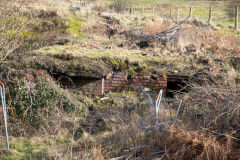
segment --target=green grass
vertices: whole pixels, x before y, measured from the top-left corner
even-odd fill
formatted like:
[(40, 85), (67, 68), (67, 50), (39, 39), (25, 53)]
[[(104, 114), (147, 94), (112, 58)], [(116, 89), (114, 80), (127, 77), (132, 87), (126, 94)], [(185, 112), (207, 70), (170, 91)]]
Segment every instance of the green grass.
[(93, 58), (106, 57), (114, 59), (126, 59), (126, 58), (130, 61), (138, 61), (138, 62), (151, 60), (155, 61), (159, 61), (161, 59), (157, 57), (150, 57), (142, 56), (140, 51), (138, 50), (130, 50), (122, 48), (106, 49), (93, 49), (90, 47), (84, 47), (77, 45), (72, 45), (68, 44), (70, 45), (58, 46), (56, 46), (46, 47), (39, 50), (35, 51), (36, 53), (49, 54), (53, 55), (70, 54), (77, 57), (86, 57)]
[[(219, 1), (219, 2), (213, 1), (215, 2), (207, 1), (188, 1), (166, 0), (161, 1), (157, 0), (132, 0), (130, 5), (129, 6), (129, 7), (134, 6), (136, 9), (136, 14), (142, 14), (142, 6), (144, 6), (145, 10), (144, 14), (152, 14), (152, 6), (155, 6), (155, 14), (161, 15), (162, 14), (166, 15), (170, 15), (170, 7), (172, 10), (172, 16), (176, 18), (177, 12), (177, 8), (180, 8), (180, 18), (183, 19), (183, 18), (188, 16), (190, 12), (190, 6), (192, 6), (193, 10), (192, 16), (195, 18), (202, 20), (206, 22), (207, 22), (209, 16), (209, 12), (210, 4), (213, 8), (212, 15), (212, 23), (215, 25), (223, 25), (224, 27), (233, 26), (234, 24), (234, 18), (235, 6), (240, 6), (240, 2)], [(231, 31), (225, 28), (226, 32), (229, 33), (234, 34), (236, 33)], [(113, 0), (104, 0), (109, 2), (113, 2)]]
[(71, 15), (73, 16), (69, 17), (69, 23), (67, 27), (67, 31), (68, 30), (70, 34), (75, 35), (73, 36), (83, 37), (83, 33), (81, 31), (82, 25), (82, 21), (76, 16)]
[[(36, 142), (33, 142), (27, 139), (23, 139), (25, 140), (21, 140), (10, 142), (10, 152), (1, 153), (0, 158), (1, 159), (17, 160), (32, 159), (49, 159), (49, 157), (47, 153), (47, 147), (45, 144)], [(3, 148), (5, 147), (5, 143), (1, 143), (1, 148)]]

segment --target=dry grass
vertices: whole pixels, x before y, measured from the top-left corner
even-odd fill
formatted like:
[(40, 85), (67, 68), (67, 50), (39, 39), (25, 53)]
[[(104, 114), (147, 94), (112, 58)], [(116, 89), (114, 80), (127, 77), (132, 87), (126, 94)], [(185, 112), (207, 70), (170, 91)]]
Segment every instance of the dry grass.
[[(153, 151), (166, 150), (166, 154), (161, 159), (174, 159), (178, 160), (193, 159), (221, 160), (226, 159), (236, 150), (233, 146), (233, 135), (219, 141), (214, 138), (213, 132), (221, 132), (229, 130), (229, 127), (235, 128), (239, 126), (239, 109), (240, 98), (239, 91), (236, 87), (234, 77), (238, 74), (236, 70), (232, 69), (221, 75), (229, 75), (230, 79), (220, 82), (214, 81), (210, 83), (204, 83), (200, 85), (195, 83), (189, 85), (191, 90), (183, 96), (184, 107), (182, 119), (190, 123), (191, 128), (177, 125), (168, 126), (160, 131), (144, 133), (139, 127), (142, 122), (139, 117), (152, 126), (155, 124), (154, 112), (146, 109), (149, 106), (139, 97), (127, 94), (126, 99), (118, 100), (122, 95), (115, 96), (109, 103), (100, 102), (96, 99), (81, 97), (85, 108), (90, 107), (103, 108), (102, 112), (110, 114), (92, 114), (94, 119), (101, 118), (103, 122), (106, 122), (109, 128), (99, 132), (93, 133), (87, 131), (83, 131), (78, 139), (74, 138), (76, 134), (82, 130), (82, 123), (88, 125), (89, 121), (84, 121), (86, 117), (72, 112), (68, 115), (61, 109), (61, 105), (52, 105), (40, 106), (45, 109), (40, 110), (39, 105), (35, 105), (36, 109), (35, 111), (40, 115), (41, 121), (37, 122), (38, 128), (28, 126), (24, 127), (23, 121), (11, 124), (12, 129), (17, 130), (23, 135), (36, 135), (41, 135), (39, 142), (45, 144), (49, 154), (54, 158), (59, 159), (89, 159), (99, 160), (127, 154), (123, 151), (130, 147), (147, 144), (148, 146), (146, 150), (127, 153), (128, 157), (142, 156), (146, 159), (152, 159), (148, 157)], [(84, 32), (74, 38), (68, 45), (61, 46), (46, 47), (34, 52), (39, 56), (31, 61), (32, 62), (39, 58), (42, 62), (46, 61), (43, 57), (47, 56), (51, 58), (64, 56), (64, 54), (69, 55), (75, 60), (79, 57), (82, 59), (86, 57), (86, 63), (98, 61), (100, 57), (105, 57), (115, 59), (128, 60), (131, 62), (143, 63), (143, 67), (148, 68), (150, 66), (142, 62), (149, 61), (153, 62), (156, 68), (166, 68), (170, 71), (180, 70), (184, 73), (191, 73), (185, 70), (186, 66), (193, 69), (194, 73), (202, 69), (200, 64), (195, 64), (196, 60), (201, 60), (200, 56), (204, 57), (209, 56), (212, 60), (218, 57), (239, 56), (239, 38), (235, 36), (227, 36), (203, 29), (195, 28), (188, 24), (184, 25), (178, 36), (178, 42), (183, 48), (182, 52), (173, 46), (159, 47), (154, 46), (143, 50), (137, 47), (134, 40), (120, 33), (124, 31), (133, 31), (137, 33), (144, 32), (147, 34), (154, 34), (158, 31), (167, 29), (174, 25), (171, 21), (164, 21), (160, 18), (155, 16), (143, 17), (138, 16), (114, 15), (110, 15), (120, 20), (120, 24), (109, 25), (106, 20), (95, 13), (77, 13), (75, 14), (81, 18), (75, 20), (80, 24), (83, 28), (76, 28), (77, 31)], [(67, 9), (66, 9), (68, 2), (61, 1), (61, 3), (50, 1), (36, 1), (33, 7), (43, 9), (43, 16), (48, 15), (50, 6), (54, 8), (53, 12), (62, 17), (66, 17), (70, 15)], [(54, 28), (52, 23), (39, 27), (44, 34), (41, 40), (51, 37), (48, 41), (53, 41), (60, 32), (45, 32), (46, 28)], [(198, 50), (195, 57), (183, 49), (191, 42), (195, 42)], [(222, 65), (222, 63), (218, 66), (208, 60), (204, 67), (222, 69), (229, 68)], [(108, 28), (107, 25), (118, 30), (117, 34), (110, 38), (107, 37)], [(31, 107), (33, 102), (29, 101), (25, 105), (27, 109), (26, 113), (32, 114)], [(152, 55), (142, 56), (142, 52), (158, 53), (154, 58)], [(170, 117), (163, 112), (161, 117), (163, 121)], [(98, 127), (105, 128), (105, 126), (93, 126), (95, 123), (90, 124), (93, 130)], [(57, 9), (59, 5), (67, 5), (62, 8)], [(60, 64), (60, 66), (66, 69), (66, 65)], [(22, 101), (16, 98), (15, 100), (19, 100), (22, 104), (27, 101)], [(110, 112), (114, 107), (117, 108), (114, 112)], [(162, 48), (166, 50), (166, 54), (163, 54)], [(40, 2), (43, 6), (36, 7)], [(123, 124), (119, 119), (119, 117), (125, 122)], [(200, 130), (201, 126), (207, 130)], [(65, 62), (71, 60), (61, 59)], [(29, 83), (28, 88), (34, 83)], [(57, 97), (54, 102), (58, 101), (59, 97)], [(79, 97), (74, 97), (77, 102)], [(30, 95), (29, 91), (25, 96)], [(34, 93), (32, 97), (37, 97)], [(64, 127), (64, 123), (68, 126)], [(90, 115), (86, 113), (85, 116)]]
[(154, 150), (160, 151), (161, 150), (166, 149), (166, 151), (165, 155), (161, 158), (159, 159), (174, 159), (178, 160), (193, 159), (200, 160), (204, 159), (211, 160), (224, 160), (226, 159), (231, 147), (230, 139), (224, 144), (219, 143), (211, 134), (207, 134), (203, 131), (190, 131), (186, 130), (183, 126), (167, 126), (162, 133), (163, 134), (156, 133), (152, 133), (153, 137), (153, 139), (149, 138), (149, 146), (148, 150), (144, 151), (143, 154), (146, 158), (150, 154), (148, 153)]
[(234, 81), (226, 81), (225, 84), (217, 83), (216, 82), (212, 83), (208, 81), (204, 81), (206, 82), (200, 85), (195, 83), (190, 84), (189, 87), (191, 90), (190, 92), (184, 95), (183, 99), (185, 106), (185, 114), (189, 113), (196, 116), (201, 116), (198, 122), (200, 126), (214, 129), (220, 131), (224, 131), (230, 127), (237, 128), (235, 127), (240, 127), (239, 123), (240, 107), (239, 109), (240, 97), (240, 91), (238, 87), (234, 83)]
[(0, 29), (1, 33), (0, 44), (0, 60), (3, 61), (8, 57), (16, 53), (20, 54), (21, 53), (38, 48), (42, 46), (54, 44), (59, 37), (63, 36), (65, 32), (66, 26), (63, 19), (59, 17), (55, 11), (51, 11), (37, 10), (34, 8), (28, 8), (24, 6), (18, 6), (18, 3), (12, 3), (1, 1), (0, 15)]

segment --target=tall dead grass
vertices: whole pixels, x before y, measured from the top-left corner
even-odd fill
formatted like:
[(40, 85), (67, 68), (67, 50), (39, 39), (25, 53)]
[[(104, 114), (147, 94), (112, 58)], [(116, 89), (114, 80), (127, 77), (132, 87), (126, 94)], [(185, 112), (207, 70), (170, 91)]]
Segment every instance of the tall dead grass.
[(143, 152), (145, 159), (151, 158), (149, 156), (152, 151), (158, 151), (166, 149), (165, 154), (159, 159), (167, 159), (186, 160), (190, 159), (201, 160), (225, 160), (230, 151), (231, 145), (230, 139), (226, 141), (226, 144), (222, 144), (217, 141), (212, 135), (207, 133), (203, 131), (190, 131), (186, 130), (184, 126), (172, 126), (174, 125), (165, 127), (162, 133), (156, 132), (150, 134), (154, 135), (149, 140), (149, 145), (148, 149)]
[(209, 80), (205, 80), (201, 85), (197, 83), (192, 83), (188, 85), (190, 89), (189, 93), (186, 93), (183, 97), (185, 108), (184, 115), (191, 115), (196, 121), (196, 116), (199, 123), (198, 125), (204, 127), (214, 129), (219, 131), (223, 131), (227, 130), (231, 127), (235, 128), (240, 127), (239, 123), (240, 121), (240, 91), (239, 87), (230, 80), (226, 80), (225, 83), (219, 82), (218, 81), (210, 82)]

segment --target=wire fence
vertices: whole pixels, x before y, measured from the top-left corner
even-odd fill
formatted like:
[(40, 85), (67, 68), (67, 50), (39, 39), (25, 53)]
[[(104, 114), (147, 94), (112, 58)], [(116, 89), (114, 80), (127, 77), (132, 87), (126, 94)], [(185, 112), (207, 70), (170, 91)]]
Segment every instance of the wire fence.
[(162, 5), (140, 6), (138, 5), (121, 8), (117, 7), (112, 4), (107, 4), (106, 2), (104, 9), (105, 11), (110, 12), (116, 12), (121, 14), (138, 15), (157, 15), (162, 17), (163, 18), (174, 19), (172, 20), (178, 21), (188, 16), (192, 19), (196, 19), (204, 21), (208, 25), (212, 24), (216, 24), (220, 26), (226, 26), (231, 28), (238, 29), (238, 24), (240, 23), (239, 14), (239, 7), (236, 4), (227, 3), (225, 6), (224, 3), (218, 3), (210, 5), (201, 5), (199, 6), (195, 5), (191, 6), (181, 5), (177, 6), (164, 4)]

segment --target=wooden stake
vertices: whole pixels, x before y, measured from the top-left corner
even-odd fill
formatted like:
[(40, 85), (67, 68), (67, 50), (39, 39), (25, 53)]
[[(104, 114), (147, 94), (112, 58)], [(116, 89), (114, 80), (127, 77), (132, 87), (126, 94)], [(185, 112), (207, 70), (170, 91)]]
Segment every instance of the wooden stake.
[(144, 15), (144, 6), (142, 6), (142, 15)]
[(235, 29), (238, 30), (238, 6), (236, 6), (235, 19)]
[(211, 25), (212, 17), (212, 6), (210, 6), (209, 14), (208, 25)]
[(152, 9), (152, 14), (154, 14), (155, 10), (153, 6)]
[(192, 6), (190, 6), (190, 16), (189, 14), (191, 20), (192, 18)]

